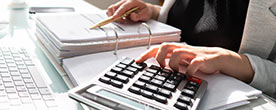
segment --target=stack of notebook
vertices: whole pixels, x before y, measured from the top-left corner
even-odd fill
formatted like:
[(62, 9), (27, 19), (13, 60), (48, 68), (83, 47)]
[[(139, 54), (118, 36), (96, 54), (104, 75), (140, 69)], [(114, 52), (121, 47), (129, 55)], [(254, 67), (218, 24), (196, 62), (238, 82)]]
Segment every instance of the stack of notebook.
[[(91, 14), (69, 13), (64, 14), (56, 14), (38, 15), (36, 21), (37, 26), (37, 30), (36, 34), (40, 42), (49, 52), (60, 65), (63, 58), (65, 58), (91, 53), (107, 51), (111, 51), (115, 49), (116, 43), (118, 41), (118, 48), (126, 48), (136, 46), (148, 45), (150, 37), (150, 33), (148, 29), (140, 22), (136, 23), (131, 22), (123, 24), (116, 23), (114, 22), (96, 29), (90, 30), (89, 28), (96, 23), (108, 17), (104, 14), (97, 14), (95, 13)], [(178, 29), (173, 27), (154, 20), (150, 20), (145, 22), (149, 27), (152, 34), (151, 43), (154, 44), (165, 42), (174, 42), (180, 40), (180, 35), (181, 31)], [(116, 31), (117, 33), (117, 38), (116, 35)]]

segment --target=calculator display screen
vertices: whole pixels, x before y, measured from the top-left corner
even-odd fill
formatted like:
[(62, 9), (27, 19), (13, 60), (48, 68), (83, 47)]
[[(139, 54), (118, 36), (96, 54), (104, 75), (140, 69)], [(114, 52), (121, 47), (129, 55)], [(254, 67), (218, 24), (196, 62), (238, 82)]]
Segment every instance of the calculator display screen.
[(131, 99), (129, 99), (125, 97), (115, 94), (105, 90), (101, 89), (102, 90), (97, 91), (97, 93), (113, 99), (118, 101), (119, 102), (127, 103), (128, 104), (133, 106), (144, 110), (145, 109), (152, 109), (152, 108), (148, 106), (138, 102)]

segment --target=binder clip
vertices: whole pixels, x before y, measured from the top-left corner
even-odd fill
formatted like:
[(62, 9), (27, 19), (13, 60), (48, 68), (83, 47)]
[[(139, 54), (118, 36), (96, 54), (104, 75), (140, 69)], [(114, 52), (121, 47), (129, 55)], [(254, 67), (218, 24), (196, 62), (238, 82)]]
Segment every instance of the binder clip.
[(117, 55), (118, 46), (119, 42), (119, 37), (117, 32), (116, 29), (113, 29), (116, 39), (114, 53), (112, 54)]
[(138, 31), (140, 34), (140, 30), (142, 26), (146, 28), (148, 30), (149, 34), (148, 45), (147, 49), (149, 49), (151, 45), (152, 37), (152, 33), (150, 28), (146, 23), (142, 23), (138, 28)]

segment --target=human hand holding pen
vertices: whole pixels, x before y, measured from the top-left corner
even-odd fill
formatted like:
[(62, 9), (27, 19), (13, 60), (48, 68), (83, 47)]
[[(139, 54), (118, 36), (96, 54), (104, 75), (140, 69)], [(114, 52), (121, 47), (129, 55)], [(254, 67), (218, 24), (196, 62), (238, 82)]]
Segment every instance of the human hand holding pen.
[(139, 7), (139, 12), (135, 13), (132, 13), (128, 16), (121, 19), (117, 20), (117, 22), (123, 23), (127, 20), (130, 20), (135, 22), (140, 21), (146, 21), (150, 19), (157, 19), (158, 16), (160, 11), (160, 8), (151, 4), (143, 2), (144, 1), (138, 0), (122, 0), (112, 5), (107, 9), (106, 15), (111, 16), (115, 19), (116, 18), (118, 18), (126, 12), (131, 9), (136, 8), (134, 7)]

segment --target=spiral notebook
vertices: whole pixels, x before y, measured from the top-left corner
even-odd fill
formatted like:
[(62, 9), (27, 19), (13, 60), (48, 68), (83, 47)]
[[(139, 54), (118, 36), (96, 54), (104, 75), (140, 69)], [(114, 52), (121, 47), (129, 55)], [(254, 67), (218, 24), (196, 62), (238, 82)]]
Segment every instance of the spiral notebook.
[(120, 48), (126, 48), (136, 46), (148, 45), (150, 43), (154, 44), (158, 43), (167, 42), (180, 41), (180, 35), (181, 31), (176, 28), (160, 22), (154, 20), (150, 20), (146, 22), (139, 22), (135, 23), (131, 22), (123, 24), (121, 24), (114, 22), (109, 24), (93, 30), (88, 30), (92, 25), (108, 17), (103, 13), (93, 13), (89, 14), (73, 13), (63, 13), (61, 14), (48, 14), (38, 15), (36, 20), (37, 28), (37, 33), (38, 38), (47, 49), (58, 59), (91, 53), (114, 50), (116, 45)]

